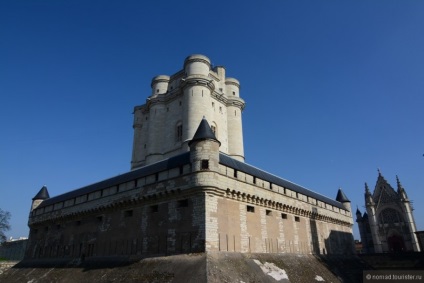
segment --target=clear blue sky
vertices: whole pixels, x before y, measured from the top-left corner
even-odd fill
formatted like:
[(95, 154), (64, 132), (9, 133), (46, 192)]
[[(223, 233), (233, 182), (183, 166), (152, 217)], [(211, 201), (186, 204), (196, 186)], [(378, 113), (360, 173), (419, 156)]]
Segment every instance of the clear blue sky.
[(424, 206), (419, 204), (424, 200), (424, 1), (294, 1), (284, 0), (262, 1), (41, 1), (19, 1), (5, 0), (0, 2), (0, 189), (0, 208), (12, 213), (10, 237), (28, 236), (27, 220), (32, 198), (44, 184), (48, 186), (51, 197), (128, 171), (131, 157), (133, 107), (144, 103), (149, 93), (152, 76), (163, 74), (170, 75), (181, 69), (186, 56), (195, 53), (207, 55), (214, 65), (225, 65), (228, 75), (241, 81), (241, 96), (247, 101), (243, 117), (245, 156), (248, 163), (333, 198), (340, 186), (352, 202), (353, 210), (357, 206), (363, 211), (364, 182), (374, 189), (378, 167), (388, 181), (395, 187), (397, 174), (414, 203), (418, 229), (424, 230)]

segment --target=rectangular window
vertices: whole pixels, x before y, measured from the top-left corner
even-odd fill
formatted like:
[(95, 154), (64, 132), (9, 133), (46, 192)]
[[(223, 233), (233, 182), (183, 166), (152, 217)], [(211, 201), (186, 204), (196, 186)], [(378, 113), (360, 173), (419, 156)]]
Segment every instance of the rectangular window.
[(253, 184), (256, 184), (256, 178), (257, 177), (253, 176)]
[(281, 215), (282, 219), (287, 219), (287, 214), (283, 213)]
[(133, 210), (128, 210), (124, 211), (124, 217), (132, 217), (133, 215)]
[(209, 160), (202, 160), (201, 163), (201, 169), (204, 170), (209, 169)]
[(158, 211), (158, 205), (153, 205), (150, 207), (150, 211), (153, 213), (157, 213)]
[(188, 199), (182, 199), (184, 200), (179, 200), (178, 203), (178, 207), (188, 207)]
[(268, 216), (272, 216), (272, 211), (270, 210), (266, 210), (266, 215)]
[(254, 213), (255, 209), (254, 206), (247, 205), (247, 212), (249, 212)]
[(98, 222), (102, 222), (103, 220), (103, 216), (97, 216), (96, 218)]
[(237, 178), (237, 170), (234, 170), (234, 178)]
[(300, 222), (300, 218), (297, 216), (295, 216), (295, 220), (296, 222)]
[(180, 166), (179, 169), (179, 174), (182, 175), (184, 171), (183, 168), (183, 166)]

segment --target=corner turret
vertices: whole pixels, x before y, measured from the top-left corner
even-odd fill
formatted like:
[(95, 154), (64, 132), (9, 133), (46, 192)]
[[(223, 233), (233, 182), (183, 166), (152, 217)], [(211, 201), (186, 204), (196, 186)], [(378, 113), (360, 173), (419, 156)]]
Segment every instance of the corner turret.
[(219, 148), (221, 144), (217, 139), (211, 128), (209, 124), (204, 117), (201, 121), (193, 138), (188, 144), (191, 152), (190, 157), (192, 165), (192, 171), (213, 170), (218, 171), (219, 165)]
[(336, 200), (340, 202), (345, 208), (347, 210), (350, 212), (351, 212), (351, 203), (350, 201), (344, 193), (340, 187), (339, 189), (336, 198)]
[(154, 97), (161, 94), (165, 94), (168, 90), (168, 86), (170, 78), (169, 76), (165, 75), (160, 75), (155, 77), (154, 77), (151, 84), (152, 92), (151, 97)]
[(31, 211), (32, 211), (38, 207), (43, 201), (50, 198), (48, 191), (46, 186), (43, 186), (40, 190), (34, 197), (32, 200), (32, 204)]

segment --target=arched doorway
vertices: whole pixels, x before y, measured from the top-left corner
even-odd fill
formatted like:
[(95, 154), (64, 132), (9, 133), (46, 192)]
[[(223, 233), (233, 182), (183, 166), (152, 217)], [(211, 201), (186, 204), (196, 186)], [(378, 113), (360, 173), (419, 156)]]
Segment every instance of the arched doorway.
[(405, 251), (405, 245), (402, 236), (396, 231), (391, 231), (387, 239), (388, 244), (389, 252), (394, 252), (396, 253)]

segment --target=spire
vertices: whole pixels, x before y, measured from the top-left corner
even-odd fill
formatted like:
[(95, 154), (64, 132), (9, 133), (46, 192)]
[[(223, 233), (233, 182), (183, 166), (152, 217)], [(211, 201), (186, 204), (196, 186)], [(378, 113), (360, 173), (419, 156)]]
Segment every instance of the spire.
[(349, 202), (350, 202), (350, 201), (344, 193), (340, 187), (337, 194), (336, 200), (342, 203)]
[(400, 182), (400, 181), (397, 175), (396, 174), (397, 188), (397, 192), (402, 198), (407, 199), (408, 197), (407, 198), (406, 192), (401, 183)]
[(190, 147), (190, 145), (195, 141), (204, 140), (214, 140), (221, 144), (217, 139), (210, 126), (205, 118), (206, 117), (203, 117), (194, 135), (192, 140), (188, 143)]
[(366, 196), (371, 195), (370, 191), (369, 190), (367, 183), (365, 181), (365, 194)]
[(398, 177), (398, 175), (396, 175), (397, 187), (398, 192), (402, 191), (403, 189), (403, 188)]
[(362, 214), (359, 209), (358, 206), (356, 212), (357, 219), (358, 219), (362, 218)]
[(46, 186), (44, 185), (40, 190), (34, 197), (32, 200), (44, 200), (50, 198), (48, 191)]

